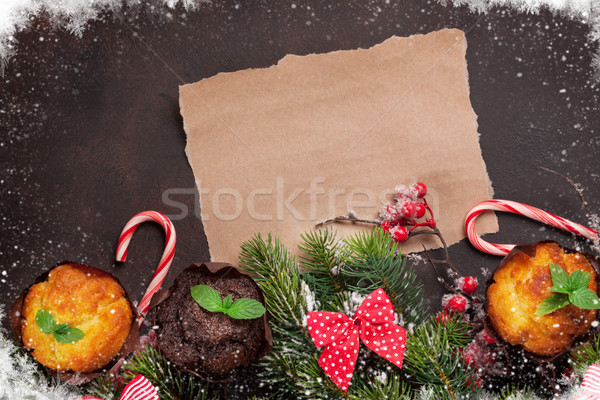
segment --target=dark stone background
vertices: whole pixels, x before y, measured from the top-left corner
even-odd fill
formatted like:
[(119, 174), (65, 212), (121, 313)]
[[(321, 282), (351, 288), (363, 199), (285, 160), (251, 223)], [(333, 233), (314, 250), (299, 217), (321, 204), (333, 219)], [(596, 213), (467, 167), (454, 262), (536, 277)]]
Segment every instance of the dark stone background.
[[(62, 260), (74, 260), (114, 272), (134, 299), (140, 299), (162, 253), (164, 236), (157, 225), (145, 224), (135, 234), (126, 264), (115, 266), (114, 256), (118, 234), (130, 217), (148, 208), (175, 215), (179, 209), (164, 203), (161, 196), (168, 189), (183, 189), (186, 193), (170, 197), (189, 206), (190, 216), (174, 222), (178, 233), (177, 252), (165, 286), (188, 264), (209, 259), (202, 221), (194, 215), (194, 180), (184, 152), (185, 138), (178, 106), (178, 87), (222, 72), (273, 65), (286, 54), (305, 54), (372, 46), (394, 35), (405, 36), (449, 27), (465, 30), (468, 42), (467, 56), (472, 105), (478, 116), (481, 147), (497, 198), (521, 201), (586, 224), (587, 218), (576, 194), (564, 180), (539, 169), (538, 164), (552, 168), (581, 183), (593, 210), (600, 211), (600, 169), (596, 161), (600, 150), (599, 90), (590, 65), (595, 46), (587, 41), (588, 26), (546, 11), (534, 16), (499, 8), (484, 15), (474, 14), (465, 7), (443, 6), (434, 1), (380, 1), (358, 2), (218, 0), (211, 4), (201, 4), (196, 11), (138, 8), (117, 15), (109, 14), (90, 24), (80, 39), (41, 18), (34, 21), (34, 27), (17, 35), (18, 55), (10, 61), (0, 85), (0, 256), (0, 304), (8, 304), (44, 269)], [(571, 236), (505, 213), (499, 216), (501, 231), (488, 239), (500, 243), (520, 243), (549, 238), (571, 245)], [(482, 267), (493, 269), (500, 259), (479, 253), (465, 241), (451, 247), (452, 258), (463, 272), (484, 278)], [(435, 311), (443, 291), (426, 264), (417, 267), (429, 294), (430, 305)]]

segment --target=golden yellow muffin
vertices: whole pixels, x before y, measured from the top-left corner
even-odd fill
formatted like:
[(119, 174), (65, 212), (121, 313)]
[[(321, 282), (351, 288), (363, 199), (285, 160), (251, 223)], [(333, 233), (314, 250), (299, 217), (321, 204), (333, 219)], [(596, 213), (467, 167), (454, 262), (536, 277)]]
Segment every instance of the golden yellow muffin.
[(551, 294), (552, 280), (549, 264), (554, 262), (570, 274), (577, 270), (587, 271), (592, 275), (588, 288), (597, 293), (596, 271), (584, 255), (576, 253), (569, 254), (564, 252), (558, 244), (553, 242), (542, 242), (536, 246), (535, 256), (531, 257), (524, 253), (515, 252), (497, 269), (487, 290), (487, 313), (495, 332), (505, 341), (513, 345), (519, 345), (533, 354), (541, 356), (552, 356), (568, 350), (576, 337), (585, 334), (590, 328), (596, 317), (596, 310), (585, 310), (570, 304), (544, 316), (536, 316), (535, 312), (542, 301)]
[[(78, 264), (64, 264), (51, 270), (46, 281), (35, 284), (30, 288), (23, 304), (21, 330), (23, 343), (27, 349), (33, 350), (33, 356), (42, 364), (53, 370), (60, 371), (91, 372), (104, 366), (119, 352), (130, 332), (133, 316), (130, 304), (122, 287), (112, 275), (98, 269)], [(73, 343), (59, 343), (52, 334), (46, 334), (41, 331), (36, 322), (36, 315), (40, 309), (48, 311), (54, 318), (57, 324), (66, 323), (83, 331), (85, 335), (82, 339)]]

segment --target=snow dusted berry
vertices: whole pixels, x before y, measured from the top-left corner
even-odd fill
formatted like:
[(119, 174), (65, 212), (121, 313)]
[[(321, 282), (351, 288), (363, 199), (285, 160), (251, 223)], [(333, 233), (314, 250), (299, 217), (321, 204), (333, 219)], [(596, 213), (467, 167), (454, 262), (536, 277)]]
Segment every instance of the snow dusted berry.
[(415, 215), (416, 211), (416, 207), (415, 203), (411, 202), (405, 202), (402, 206), (400, 210), (400, 213), (406, 218), (411, 218)]
[(442, 304), (444, 310), (452, 312), (460, 313), (464, 313), (468, 307), (467, 299), (461, 295), (447, 295), (443, 297)]
[(476, 278), (471, 276), (467, 277), (461, 277), (456, 280), (456, 285), (457, 289), (464, 293), (468, 295), (472, 294), (476, 292), (478, 287), (478, 282)]
[(494, 344), (495, 342), (494, 338), (488, 335), (488, 334), (485, 330), (483, 330), (481, 336), (483, 340), (484, 341), (489, 344)]
[(475, 362), (477, 353), (480, 351), (479, 347), (475, 342), (471, 342), (466, 348), (463, 353), (463, 357), (465, 364), (470, 365), (471, 365)]
[(425, 206), (421, 203), (414, 203), (415, 205), (415, 217), (418, 218), (422, 218), (425, 214), (426, 210)]
[(467, 380), (465, 384), (468, 387), (472, 387), (474, 391), (475, 390), (477, 390), (482, 387), (482, 382), (481, 378), (476, 378), (473, 383), (472, 385), (471, 380), (471, 378), (475, 378), (477, 376), (473, 375), (472, 377), (467, 378)]
[(425, 184), (421, 182), (418, 182), (418, 183), (411, 185), (411, 188), (415, 190), (417, 193), (417, 197), (419, 198), (423, 198), (427, 193), (427, 188)]
[(450, 314), (446, 311), (441, 311), (443, 312), (439, 312), (436, 316), (436, 322), (440, 323), (444, 323), (444, 324), (448, 322), (450, 318)]
[(398, 243), (406, 241), (408, 237), (408, 231), (405, 227), (397, 226), (391, 229), (390, 228), (390, 233), (394, 241), (398, 242)]
[(418, 190), (412, 186), (408, 186), (400, 185), (395, 188), (397, 192), (397, 196), (398, 200), (402, 200), (415, 201), (418, 199)]
[(381, 227), (384, 231), (389, 232), (392, 226), (390, 222), (388, 221), (384, 221), (381, 223)]
[(380, 218), (385, 221), (389, 221), (389, 222), (393, 223), (398, 220), (401, 216), (398, 210), (394, 204), (388, 202), (388, 203), (384, 204), (380, 212)]

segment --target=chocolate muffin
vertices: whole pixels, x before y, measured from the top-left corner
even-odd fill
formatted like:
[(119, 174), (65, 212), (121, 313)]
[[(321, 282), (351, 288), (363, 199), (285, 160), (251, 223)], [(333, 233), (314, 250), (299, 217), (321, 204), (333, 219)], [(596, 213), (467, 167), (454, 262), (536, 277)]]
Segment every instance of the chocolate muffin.
[(217, 312), (210, 312), (200, 307), (191, 296), (190, 289), (197, 285), (207, 285), (218, 291), (223, 299), (231, 294), (234, 302), (242, 297), (256, 300), (264, 304), (264, 299), (262, 293), (252, 278), (232, 267), (221, 268), (212, 273), (206, 265), (191, 265), (179, 275), (169, 291), (169, 296), (159, 305), (156, 317), (158, 328), (158, 346), (168, 359), (184, 370), (188, 370), (208, 379), (218, 379), (226, 377), (238, 366), (248, 366), (265, 349), (265, 317), (247, 320), (234, 319), (223, 313)]
[(590, 261), (584, 254), (565, 252), (557, 242), (540, 242), (534, 245), (518, 246), (506, 256), (495, 272), (487, 290), (487, 307), (488, 319), (495, 333), (503, 340), (512, 345), (519, 346), (536, 356), (549, 357), (568, 351), (577, 337), (585, 334), (591, 327), (598, 311), (582, 309), (570, 304), (541, 317), (535, 314), (538, 307), (543, 300), (552, 294), (550, 290), (553, 284), (549, 264), (554, 263), (570, 274), (577, 270), (587, 271), (592, 275), (588, 288), (597, 293), (597, 273)]

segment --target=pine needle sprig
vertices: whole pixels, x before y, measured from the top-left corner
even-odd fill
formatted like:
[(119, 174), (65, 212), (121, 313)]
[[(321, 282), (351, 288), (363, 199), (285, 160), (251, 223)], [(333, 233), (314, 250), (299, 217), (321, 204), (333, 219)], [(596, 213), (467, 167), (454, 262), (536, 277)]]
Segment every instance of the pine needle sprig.
[(143, 351), (137, 352), (123, 364), (123, 376), (126, 382), (130, 381), (139, 374), (144, 375), (158, 390), (160, 400), (201, 400), (218, 399), (218, 394), (210, 392), (209, 383), (193, 375), (181, 371), (174, 365), (154, 346), (146, 345)]
[(357, 384), (355, 389), (350, 397), (353, 400), (409, 400), (413, 398), (413, 395), (411, 387), (397, 375), (390, 374), (384, 383), (376, 379), (372, 379), (368, 381), (362, 381)]
[(472, 394), (474, 389), (475, 372), (465, 364), (459, 350), (468, 344), (473, 339), (469, 334), (469, 325), (463, 320), (461, 315), (452, 315), (448, 320), (439, 322), (432, 318), (423, 323), (411, 334), (409, 333), (406, 346), (405, 363), (406, 372), (412, 375), (418, 383), (426, 385), (436, 393), (439, 399), (455, 400)]
[(413, 270), (407, 267), (406, 259), (388, 254), (376, 256), (369, 255), (349, 260), (340, 271), (340, 278), (347, 283), (348, 290), (367, 295), (380, 287), (385, 291), (394, 305), (395, 311), (401, 314), (406, 322), (418, 324), (425, 318), (427, 310), (423, 303), (423, 287)]
[(310, 231), (301, 235), (301, 243), (297, 246), (302, 253), (300, 257), (301, 265), (306, 272), (304, 277), (306, 282), (325, 308), (336, 294), (346, 290), (342, 283), (338, 278), (337, 273), (343, 263), (343, 257), (339, 247), (336, 232), (328, 228), (316, 231)]
[[(264, 294), (271, 321), (274, 343), (274, 348), (270, 355), (265, 358), (261, 364), (265, 369), (264, 376), (282, 384), (276, 386), (278, 398), (303, 398), (310, 399), (331, 398), (332, 390), (336, 395), (339, 391), (327, 377), (316, 361), (318, 353), (311, 339), (305, 324), (307, 309), (306, 299), (302, 291), (302, 274), (289, 250), (275, 237), (269, 235), (265, 241), (259, 234), (243, 244), (240, 256), (240, 268), (257, 275), (256, 280)], [(312, 386), (319, 388), (315, 391), (311, 390)]]
[(344, 239), (347, 257), (356, 260), (362, 259), (384, 257), (394, 255), (399, 255), (399, 247), (390, 238), (389, 234), (379, 227), (375, 227), (369, 231), (363, 231)]
[(576, 373), (581, 377), (583, 376), (591, 364), (600, 364), (600, 335), (596, 334), (592, 340), (581, 344), (575, 347), (571, 352), (570, 359), (570, 363)]
[(239, 260), (240, 268), (255, 275), (255, 279), (263, 291), (270, 316), (275, 320), (287, 325), (291, 320), (296, 326), (301, 327), (306, 308), (305, 300), (301, 294), (300, 279), (300, 272), (294, 256), (290, 252), (277, 238), (269, 234), (265, 241), (259, 233), (254, 238), (246, 242), (242, 246)]
[(82, 386), (82, 390), (89, 396), (98, 397), (107, 400), (117, 400), (124, 387), (124, 385), (122, 381), (109, 374), (105, 374), (100, 376), (88, 383)]
[(531, 388), (525, 385), (509, 385), (499, 391), (495, 398), (498, 400), (542, 400), (535, 393)]

